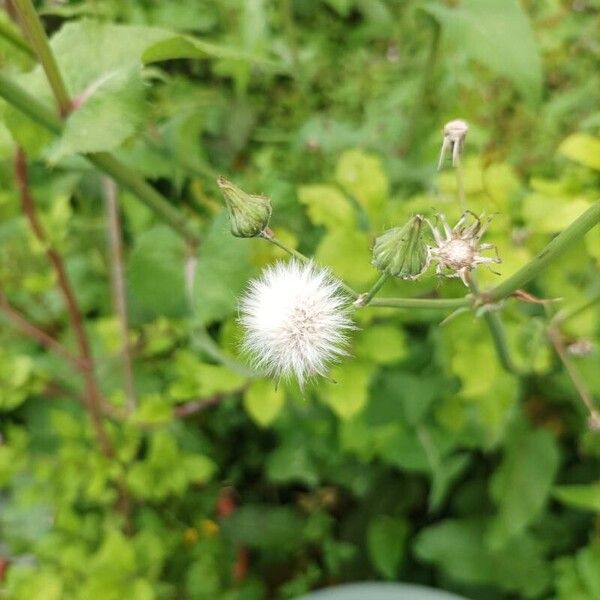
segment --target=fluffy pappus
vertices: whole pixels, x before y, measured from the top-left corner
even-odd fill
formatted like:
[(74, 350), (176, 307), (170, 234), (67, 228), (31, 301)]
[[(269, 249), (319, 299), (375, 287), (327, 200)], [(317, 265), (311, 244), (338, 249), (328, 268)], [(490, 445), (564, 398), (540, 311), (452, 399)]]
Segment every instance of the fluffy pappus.
[(267, 268), (260, 277), (252, 281), (240, 301), (240, 322), (245, 332), (242, 349), (251, 356), (256, 368), (273, 377), (280, 378), (295, 377), (302, 387), (310, 377), (325, 374), (330, 363), (347, 354), (348, 334), (354, 327), (350, 317), (350, 302), (343, 292), (339, 281), (326, 269), (318, 267), (313, 262), (303, 263), (293, 260), (288, 262), (279, 262)]

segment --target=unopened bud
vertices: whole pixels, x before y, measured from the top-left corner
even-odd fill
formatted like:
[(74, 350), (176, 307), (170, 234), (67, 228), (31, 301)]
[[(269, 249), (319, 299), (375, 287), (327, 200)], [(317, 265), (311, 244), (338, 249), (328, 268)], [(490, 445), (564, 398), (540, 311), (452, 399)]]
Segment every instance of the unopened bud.
[(373, 250), (373, 264), (379, 270), (388, 275), (411, 280), (418, 278), (426, 269), (428, 265), (427, 245), (423, 239), (425, 232), (423, 215), (415, 215), (402, 227), (397, 227), (389, 230), (376, 239)]
[(457, 166), (460, 161), (460, 156), (463, 154), (465, 139), (469, 129), (469, 125), (465, 120), (457, 119), (449, 122), (444, 126), (443, 135), (443, 142), (438, 166), (438, 170), (442, 168), (447, 153), (451, 154), (452, 160), (452, 165)]
[(252, 195), (248, 194), (223, 177), (219, 177), (217, 183), (223, 195), (229, 216), (230, 221), (231, 231), (234, 236), (244, 238), (255, 237), (261, 234), (268, 225), (272, 211), (270, 199), (262, 195)]

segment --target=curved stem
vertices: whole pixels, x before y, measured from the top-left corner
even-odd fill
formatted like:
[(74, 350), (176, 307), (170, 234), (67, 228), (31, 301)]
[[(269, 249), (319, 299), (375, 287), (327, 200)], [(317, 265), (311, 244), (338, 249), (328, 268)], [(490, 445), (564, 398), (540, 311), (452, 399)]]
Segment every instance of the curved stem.
[(45, 32), (41, 22), (31, 0), (13, 0), (15, 6), (18, 12), (19, 20), (26, 36), (31, 44), (44, 70), (58, 105), (59, 111), (62, 116), (66, 116), (71, 111), (72, 107), (71, 101), (66, 87), (54, 55), (51, 49)]
[(600, 222), (600, 200), (598, 200), (564, 230), (560, 233), (530, 262), (503, 282), (491, 290), (482, 294), (483, 302), (496, 302), (509, 296), (533, 279), (549, 264), (556, 258), (565, 251), (574, 243), (582, 238), (586, 233)]
[(371, 302), (373, 298), (381, 288), (384, 284), (388, 278), (388, 274), (383, 273), (368, 292), (359, 296), (355, 304), (358, 307), (362, 307), (367, 306)]
[[(512, 359), (504, 326), (499, 315), (495, 312), (488, 310), (482, 315), (490, 331), (499, 360), (503, 368), (508, 372), (517, 375), (522, 375), (523, 373), (515, 364)], [(479, 296), (479, 290), (475, 280), (472, 276), (468, 278), (469, 287), (475, 296)]]

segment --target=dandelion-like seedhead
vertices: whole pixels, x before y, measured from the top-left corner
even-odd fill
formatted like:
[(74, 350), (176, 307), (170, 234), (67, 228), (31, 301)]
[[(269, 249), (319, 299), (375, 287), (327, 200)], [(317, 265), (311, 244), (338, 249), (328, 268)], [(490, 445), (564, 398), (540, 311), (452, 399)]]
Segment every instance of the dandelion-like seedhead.
[[(428, 247), (428, 263), (432, 261), (437, 262), (436, 272), (440, 275), (444, 275), (448, 277), (460, 277), (464, 284), (468, 285), (467, 274), (480, 264), (497, 264), (501, 262), (494, 244), (488, 243), (481, 243), (481, 239), (490, 223), (491, 219), (483, 217), (478, 217), (468, 210), (460, 219), (452, 230), (448, 224), (443, 215), (439, 215), (442, 227), (436, 228), (428, 221), (436, 245)], [(483, 256), (482, 251), (491, 250), (495, 251), (495, 256)]]
[(267, 375), (279, 378), (295, 377), (302, 387), (309, 377), (325, 374), (329, 364), (347, 353), (348, 333), (353, 327), (349, 314), (349, 300), (342, 291), (340, 283), (325, 269), (319, 268), (313, 262), (303, 263), (293, 260), (288, 262), (279, 262), (265, 270), (259, 278), (251, 282), (240, 303), (240, 322), (245, 331), (243, 348), (252, 358), (256, 367)]

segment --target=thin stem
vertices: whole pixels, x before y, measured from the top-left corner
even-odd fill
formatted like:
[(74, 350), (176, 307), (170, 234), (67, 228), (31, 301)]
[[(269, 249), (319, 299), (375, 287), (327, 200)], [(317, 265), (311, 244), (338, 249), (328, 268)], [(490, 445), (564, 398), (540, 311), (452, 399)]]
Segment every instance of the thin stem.
[(578, 240), (582, 239), (586, 233), (600, 222), (600, 200), (598, 200), (564, 230), (560, 233), (530, 262), (503, 282), (491, 290), (482, 294), (482, 301), (487, 302), (496, 302), (511, 295), (537, 276), (543, 269)]
[(463, 307), (470, 307), (473, 303), (473, 299), (470, 295), (463, 298), (444, 298), (440, 299), (418, 298), (375, 298), (370, 302), (370, 306), (409, 309), (437, 309), (442, 310), (451, 309), (455, 309)]
[(104, 196), (106, 208), (108, 236), (108, 247), (110, 258), (112, 291), (114, 308), (117, 315), (121, 332), (122, 342), (121, 356), (123, 380), (127, 408), (130, 412), (134, 411), (137, 405), (134, 386), (133, 367), (129, 337), (129, 329), (123, 261), (123, 250), (121, 226), (117, 198), (118, 190), (113, 180), (105, 177), (103, 181)]
[[(503, 368), (508, 372), (517, 375), (523, 374), (516, 366), (512, 359), (504, 326), (499, 315), (495, 312), (487, 310), (483, 313), (483, 317), (490, 331), (499, 360)], [(475, 278), (471, 275), (468, 279), (469, 286), (472, 292), (475, 297), (479, 296), (479, 290)]]
[(20, 193), (22, 208), (24, 213), (28, 219), (34, 235), (45, 249), (46, 255), (56, 274), (59, 288), (65, 302), (71, 325), (74, 331), (78, 346), (81, 364), (80, 372), (84, 380), (86, 404), (94, 432), (103, 454), (110, 459), (114, 454), (111, 444), (102, 419), (102, 396), (94, 374), (94, 364), (91, 350), (84, 327), (82, 315), (77, 301), (66, 272), (62, 258), (58, 252), (50, 245), (44, 230), (38, 218), (34, 201), (30, 193), (28, 184), (26, 159), (23, 151), (19, 148), (15, 155), (15, 179)]
[(555, 323), (551, 323), (548, 329), (548, 336), (556, 351), (579, 396), (589, 413), (589, 423), (591, 428), (597, 428), (600, 424), (600, 410), (596, 407), (592, 396), (584, 380), (575, 366), (569, 357), (565, 347), (562, 335)]
[[(123, 164), (111, 155), (106, 153), (96, 153), (83, 156), (89, 161), (112, 178), (123, 188), (127, 189), (192, 245), (197, 246), (201, 243), (200, 237), (190, 225), (187, 217), (174, 208), (167, 199), (147, 183), (136, 173)], [(60, 135), (63, 130), (63, 123), (50, 109), (4, 75), (0, 73), (0, 96), (35, 121), (56, 135)]]
[(455, 167), (455, 171), (457, 188), (457, 192), (459, 200), (459, 204), (461, 212), (465, 212), (467, 208), (466, 197), (464, 185), (464, 177), (462, 165), (462, 158), (459, 154)]
[(11, 323), (25, 335), (52, 351), (72, 365), (77, 371), (81, 371), (82, 365), (80, 359), (72, 354), (61, 344), (46, 332), (29, 322), (27, 318), (15, 308), (10, 303), (4, 294), (0, 293), (0, 309)]
[[(292, 256), (304, 263), (310, 262), (310, 259), (301, 253), (285, 244), (280, 240), (275, 237), (274, 233), (270, 228), (266, 228), (260, 236), (283, 250)], [(340, 279), (340, 285), (351, 297), (356, 299), (359, 297), (359, 293), (342, 281)]]
[(384, 284), (387, 280), (389, 276), (385, 273), (383, 273), (374, 284), (370, 290), (364, 294), (360, 295), (354, 304), (358, 307), (363, 307), (368, 305)]
[(20, 50), (32, 58), (36, 58), (36, 53), (27, 42), (11, 25), (4, 21), (0, 21), (0, 36), (10, 43), (16, 48)]
[(42, 24), (31, 0), (13, 0), (15, 6), (18, 12), (19, 20), (25, 34), (32, 46), (46, 74), (47, 78), (57, 102), (60, 114), (64, 117), (71, 111), (72, 107), (69, 95), (54, 55), (50, 46)]

